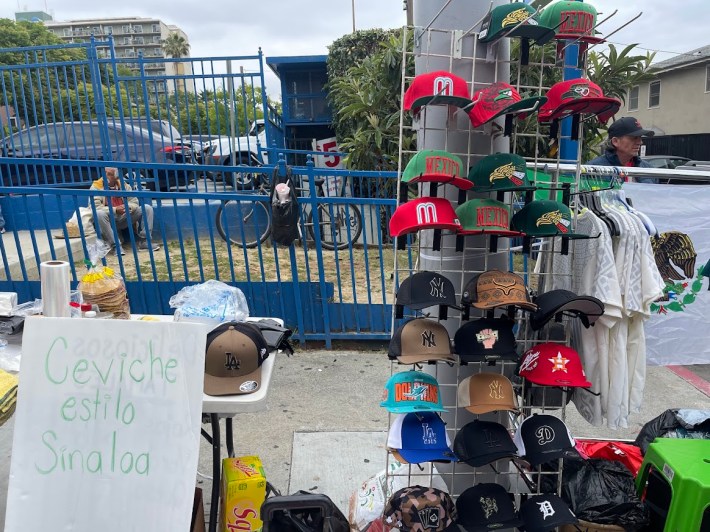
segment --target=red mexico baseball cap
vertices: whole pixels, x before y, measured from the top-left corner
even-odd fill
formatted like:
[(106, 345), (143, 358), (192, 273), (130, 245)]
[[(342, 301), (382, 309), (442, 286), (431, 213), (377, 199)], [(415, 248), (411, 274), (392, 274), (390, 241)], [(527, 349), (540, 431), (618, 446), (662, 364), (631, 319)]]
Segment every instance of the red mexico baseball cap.
[(473, 126), (478, 127), (502, 115), (520, 115), (522, 119), (529, 113), (534, 112), (548, 100), (543, 96), (535, 96), (523, 99), (514, 87), (504, 82), (497, 82), (475, 92), (473, 96), (474, 107), (468, 113)]
[(404, 110), (417, 112), (421, 106), (429, 104), (440, 104), (453, 105), (467, 110), (474, 104), (470, 98), (467, 84), (464, 79), (447, 71), (436, 71), (418, 75), (414, 78), (411, 84), (404, 94), (403, 105)]
[(604, 97), (602, 89), (592, 81), (581, 78), (558, 82), (550, 88), (546, 95), (548, 99), (538, 112), (538, 122), (547, 123), (571, 115), (584, 113), (595, 114), (602, 123), (606, 123), (612, 116), (617, 113), (621, 105), (620, 99)]
[(390, 235), (396, 237), (426, 229), (447, 229), (453, 231), (459, 231), (462, 227), (449, 200), (436, 197), (423, 197), (400, 205), (393, 213), (389, 223)]
[(544, 343), (532, 347), (523, 354), (520, 364), (519, 371), (520, 376), (535, 384), (546, 386), (571, 387), (591, 387), (592, 385), (587, 379), (578, 354), (575, 350), (562, 344), (554, 343)]

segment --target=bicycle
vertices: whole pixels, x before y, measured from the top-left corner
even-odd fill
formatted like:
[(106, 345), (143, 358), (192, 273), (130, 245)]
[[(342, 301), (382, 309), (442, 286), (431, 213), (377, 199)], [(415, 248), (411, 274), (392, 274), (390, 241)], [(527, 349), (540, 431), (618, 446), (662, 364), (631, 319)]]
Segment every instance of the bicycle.
[[(261, 174), (255, 174), (254, 200), (223, 200), (216, 214), (216, 224), (218, 232), (224, 241), (245, 248), (253, 248), (264, 242), (271, 235), (270, 182)], [(317, 206), (322, 248), (343, 250), (347, 248), (351, 242), (356, 242), (362, 232), (362, 215), (357, 205), (347, 204), (322, 203)], [(304, 224), (312, 241), (316, 239), (315, 224), (313, 220), (313, 210), (309, 207)], [(326, 178), (320, 177), (315, 179), (316, 193), (317, 197), (326, 197), (325, 186)], [(310, 189), (304, 187), (297, 187), (296, 191), (299, 198)], [(344, 193), (345, 180), (339, 190), (335, 191), (340, 195)], [(299, 226), (299, 231), (303, 239), (303, 230)], [(304, 209), (308, 203), (302, 202)]]

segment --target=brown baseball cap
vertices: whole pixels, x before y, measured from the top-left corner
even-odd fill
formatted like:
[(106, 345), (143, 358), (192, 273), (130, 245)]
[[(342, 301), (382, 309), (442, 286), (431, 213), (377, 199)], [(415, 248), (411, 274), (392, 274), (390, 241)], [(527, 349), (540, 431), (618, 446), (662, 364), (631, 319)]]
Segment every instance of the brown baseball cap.
[(458, 406), (463, 407), (475, 414), (482, 414), (502, 410), (517, 411), (516, 398), (512, 384), (508, 378), (501, 374), (491, 373), (478, 373), (462, 380), (458, 387)]
[(438, 322), (424, 318), (416, 318), (408, 321), (398, 328), (391, 340), (389, 345), (388, 356), (391, 360), (397, 360), (403, 364), (414, 364), (431, 361), (442, 361), (454, 363), (455, 359), (452, 353), (450, 337), (446, 328)]
[(464, 288), (461, 299), (461, 304), (465, 307), (472, 306), (479, 309), (492, 309), (503, 306), (513, 305), (531, 311), (537, 310), (537, 305), (531, 302), (527, 288), (522, 277), (511, 272), (503, 272), (496, 269), (477, 274), (471, 278)]
[(227, 322), (216, 327), (207, 335), (205, 362), (204, 391), (207, 395), (219, 396), (251, 393), (259, 390), (261, 383), (261, 366), (269, 355), (268, 346), (261, 332), (257, 326), (244, 322)]

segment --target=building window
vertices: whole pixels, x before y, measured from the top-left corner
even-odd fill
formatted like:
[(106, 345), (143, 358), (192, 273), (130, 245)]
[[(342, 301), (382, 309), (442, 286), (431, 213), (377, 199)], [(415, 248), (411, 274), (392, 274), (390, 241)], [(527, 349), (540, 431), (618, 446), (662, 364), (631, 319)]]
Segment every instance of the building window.
[(133, 29), (134, 33), (143, 33), (143, 27), (140, 25), (136, 26), (133, 26)]
[(160, 25), (158, 24), (152, 24), (152, 26), (151, 28), (153, 33), (160, 33)]
[(705, 92), (710, 92), (710, 65), (707, 65), (706, 68), (706, 77)]
[(629, 111), (634, 111), (638, 110), (639, 106), (639, 86), (634, 86), (629, 90), (628, 101), (628, 107)]
[(661, 88), (661, 83), (659, 79), (658, 81), (654, 81), (649, 84), (649, 102), (648, 104), (649, 108), (658, 107), (660, 106)]
[(130, 33), (130, 26), (128, 25), (123, 25), (122, 28), (122, 32), (125, 33)]

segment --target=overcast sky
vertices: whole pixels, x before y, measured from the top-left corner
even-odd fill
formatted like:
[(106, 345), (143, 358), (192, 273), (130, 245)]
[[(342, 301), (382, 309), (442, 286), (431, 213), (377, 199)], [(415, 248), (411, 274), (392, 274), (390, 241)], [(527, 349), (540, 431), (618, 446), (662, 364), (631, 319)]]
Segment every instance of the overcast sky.
[[(185, 31), (189, 38), (192, 57), (252, 55), (261, 47), (266, 57), (277, 56), (327, 54), (327, 47), (336, 39), (352, 30), (352, 2), (355, 2), (355, 23), (357, 29), (401, 27), (406, 21), (402, 0), (251, 0), (247, 3), (243, 0), (122, 0), (110, 3), (91, 0), (18, 0), (0, 0), (0, 17), (13, 18), (17, 10), (47, 10), (58, 20), (126, 16), (156, 17), (168, 24), (175, 24)], [(643, 47), (661, 51), (656, 60), (672, 57), (672, 52), (681, 53), (710, 44), (707, 28), (710, 12), (710, 0), (684, 0), (677, 2), (666, 0), (646, 0), (642, 2), (620, 2), (616, 0), (595, 0), (594, 5), (601, 14), (600, 20), (615, 9), (620, 11), (598, 29), (605, 34), (617, 28), (643, 10), (642, 17), (612, 36), (610, 42), (623, 44), (638, 43)], [(451, 6), (461, 3), (483, 2), (488, 0), (453, 0)], [(409, 0), (415, 2), (437, 2), (443, 6), (444, 0)], [(269, 89), (274, 81), (268, 80)]]

